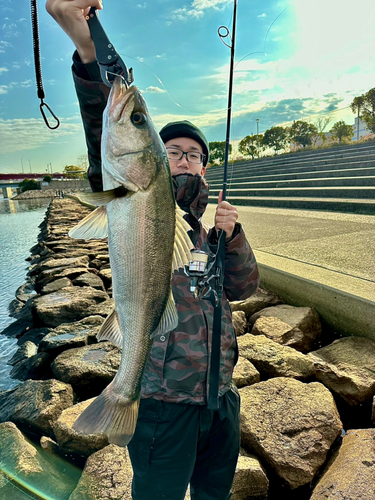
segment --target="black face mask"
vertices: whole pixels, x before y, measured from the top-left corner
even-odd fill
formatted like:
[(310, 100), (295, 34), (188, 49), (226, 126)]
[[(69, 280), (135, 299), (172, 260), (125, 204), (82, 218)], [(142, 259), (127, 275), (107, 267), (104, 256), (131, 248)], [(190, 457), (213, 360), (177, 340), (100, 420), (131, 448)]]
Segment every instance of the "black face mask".
[(181, 209), (187, 213), (192, 214), (196, 219), (200, 219), (206, 208), (208, 201), (209, 186), (203, 177), (198, 174), (194, 175), (190, 174), (180, 174), (172, 177), (176, 202)]

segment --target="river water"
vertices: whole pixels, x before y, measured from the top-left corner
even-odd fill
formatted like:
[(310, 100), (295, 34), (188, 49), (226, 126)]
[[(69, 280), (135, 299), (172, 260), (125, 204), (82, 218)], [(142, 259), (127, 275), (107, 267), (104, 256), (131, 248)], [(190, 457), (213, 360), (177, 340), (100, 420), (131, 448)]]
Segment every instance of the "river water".
[[(0, 198), (0, 331), (16, 320), (8, 315), (8, 305), (15, 297), (15, 293), (19, 286), (24, 284), (29, 263), (24, 260), (30, 255), (29, 249), (36, 244), (39, 230), (38, 226), (43, 221), (50, 199), (26, 200), (17, 201)], [(0, 390), (10, 389), (20, 382), (9, 378), (10, 367), (6, 363), (17, 349), (17, 339), (10, 339), (0, 334)]]

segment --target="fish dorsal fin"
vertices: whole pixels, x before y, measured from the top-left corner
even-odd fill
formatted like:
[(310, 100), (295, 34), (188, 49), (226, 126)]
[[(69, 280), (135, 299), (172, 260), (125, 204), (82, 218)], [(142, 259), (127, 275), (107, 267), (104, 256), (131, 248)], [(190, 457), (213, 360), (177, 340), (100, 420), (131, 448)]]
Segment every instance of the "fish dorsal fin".
[(107, 340), (111, 342), (118, 347), (122, 349), (123, 336), (119, 325), (116, 311), (114, 309), (111, 314), (107, 317), (102, 325), (100, 330), (97, 335), (97, 341)]
[(203, 221), (202, 220), (202, 225), (206, 232), (208, 233), (214, 226), (213, 226), (210, 224)]
[(194, 248), (187, 231), (191, 230), (190, 226), (183, 217), (183, 213), (180, 209), (176, 209), (176, 222), (175, 233), (174, 248), (172, 264), (172, 272), (176, 269), (182, 267), (190, 262), (192, 258), (190, 250)]
[(168, 299), (167, 304), (158, 326), (151, 334), (151, 338), (155, 338), (156, 336), (161, 335), (175, 329), (178, 324), (178, 316), (175, 304), (172, 293), (171, 289)]
[(85, 193), (85, 192), (81, 193), (77, 196), (80, 200), (93, 206), (98, 206), (105, 205), (109, 203), (115, 199), (126, 195), (129, 191), (123, 186), (119, 186), (119, 187), (111, 190), (96, 192), (89, 192)]
[(71, 238), (78, 239), (105, 239), (108, 235), (108, 228), (107, 213), (105, 205), (99, 207), (87, 216), (78, 224), (71, 229), (68, 234)]

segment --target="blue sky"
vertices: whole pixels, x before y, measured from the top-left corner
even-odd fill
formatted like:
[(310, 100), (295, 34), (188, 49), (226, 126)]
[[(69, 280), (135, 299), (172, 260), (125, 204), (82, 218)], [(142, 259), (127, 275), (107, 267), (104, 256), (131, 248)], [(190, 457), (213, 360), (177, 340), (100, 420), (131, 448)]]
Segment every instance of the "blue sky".
[[(375, 5), (373, 0), (314, 0), (238, 0), (237, 44), (233, 108), (232, 139), (237, 140), (256, 131), (256, 118), (260, 120), (260, 132), (275, 125), (286, 125), (293, 120), (308, 119), (313, 122), (320, 116), (330, 114), (333, 123), (341, 118), (352, 124), (355, 118), (348, 107), (354, 97), (374, 87), (375, 49)], [(231, 25), (234, 0), (103, 0), (104, 8), (100, 15), (105, 30), (128, 66), (134, 68), (135, 82), (143, 92), (155, 124), (159, 129), (170, 120), (188, 119), (201, 126), (210, 141), (225, 139), (226, 112), (230, 50), (222, 44), (217, 34), (219, 25)], [(0, 172), (21, 172), (21, 157), (25, 171), (44, 172), (50, 162), (55, 172), (62, 170), (64, 165), (76, 163), (77, 157), (85, 153), (85, 142), (70, 67), (74, 45), (45, 10), (45, 1), (38, 0), (43, 77), (46, 100), (61, 121), (60, 129), (52, 131), (47, 129), (40, 115), (35, 83), (29, 0), (0, 0)]]

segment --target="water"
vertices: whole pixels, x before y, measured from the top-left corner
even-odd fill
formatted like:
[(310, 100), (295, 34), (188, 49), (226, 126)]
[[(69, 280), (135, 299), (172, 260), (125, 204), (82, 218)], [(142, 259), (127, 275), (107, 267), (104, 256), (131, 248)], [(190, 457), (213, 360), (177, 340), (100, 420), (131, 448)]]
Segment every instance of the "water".
[[(16, 289), (25, 283), (27, 270), (29, 263), (24, 260), (30, 255), (29, 249), (37, 243), (38, 227), (44, 218), (50, 199), (26, 200), (14, 201), (0, 198), (0, 331), (16, 320), (8, 315), (8, 305), (15, 297)], [(6, 363), (17, 349), (17, 339), (10, 339), (0, 334), (0, 390), (10, 389), (20, 382), (9, 378), (10, 367)]]

